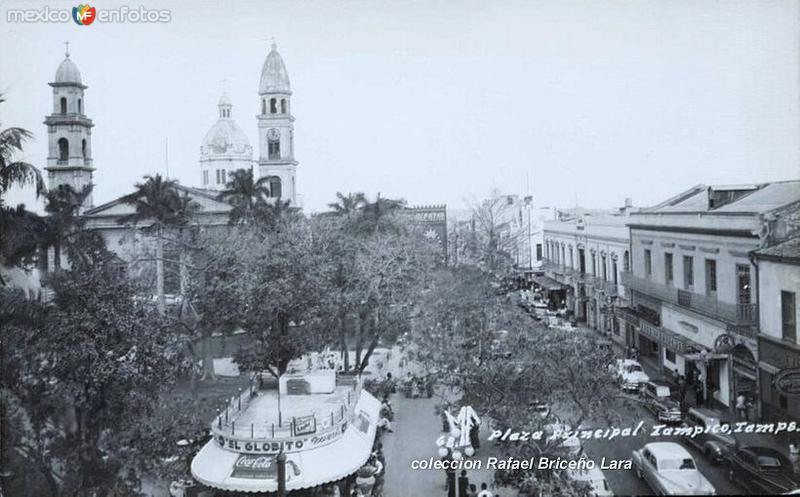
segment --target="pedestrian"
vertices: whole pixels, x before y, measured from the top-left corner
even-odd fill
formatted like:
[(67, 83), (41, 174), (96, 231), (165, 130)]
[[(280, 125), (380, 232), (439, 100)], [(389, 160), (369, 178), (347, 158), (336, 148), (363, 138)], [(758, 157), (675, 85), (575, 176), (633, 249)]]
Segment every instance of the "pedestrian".
[(465, 497), (469, 486), (469, 479), (467, 475), (467, 470), (462, 470), (458, 479), (458, 497)]
[(735, 406), (740, 420), (747, 420), (747, 403), (745, 395), (741, 393), (736, 397)]
[(470, 483), (468, 489), (466, 493), (466, 497), (477, 497), (478, 494), (476, 486), (477, 485)]
[(446, 479), (447, 493), (448, 497), (456, 497), (456, 470), (451, 468), (452, 462), (452, 457), (449, 455), (444, 459), (450, 461), (446, 466), (445, 472), (446, 474)]
[(789, 459), (792, 464), (794, 471), (796, 475), (800, 475), (800, 446), (795, 442), (789, 445)]
[(469, 435), (470, 439), (470, 443), (475, 450), (480, 449), (480, 435), (479, 437), (480, 430), (479, 425), (476, 423), (471, 426)]
[(482, 484), (481, 482), (481, 490), (477, 495), (477, 497), (493, 497), (491, 492), (488, 489), (487, 483), (483, 482)]

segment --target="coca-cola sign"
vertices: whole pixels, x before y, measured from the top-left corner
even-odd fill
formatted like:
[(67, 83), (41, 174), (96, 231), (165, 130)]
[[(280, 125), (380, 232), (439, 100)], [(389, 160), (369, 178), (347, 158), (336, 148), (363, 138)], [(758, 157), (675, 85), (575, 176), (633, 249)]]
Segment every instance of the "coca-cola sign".
[[(277, 480), (277, 462), (275, 456), (256, 456), (243, 454), (239, 456), (234, 465), (231, 478), (264, 479), (268, 479)], [(300, 476), (302, 472), (300, 467), (295, 461), (288, 459), (286, 462), (286, 477), (287, 483)]]

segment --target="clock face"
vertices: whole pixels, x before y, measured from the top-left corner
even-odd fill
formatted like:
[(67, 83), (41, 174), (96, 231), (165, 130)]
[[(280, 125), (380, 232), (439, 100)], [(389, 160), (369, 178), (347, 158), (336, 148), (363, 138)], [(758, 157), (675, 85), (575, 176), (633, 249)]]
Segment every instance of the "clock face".
[(272, 128), (268, 130), (267, 135), (268, 139), (272, 141), (277, 141), (280, 137), (280, 132), (277, 128)]

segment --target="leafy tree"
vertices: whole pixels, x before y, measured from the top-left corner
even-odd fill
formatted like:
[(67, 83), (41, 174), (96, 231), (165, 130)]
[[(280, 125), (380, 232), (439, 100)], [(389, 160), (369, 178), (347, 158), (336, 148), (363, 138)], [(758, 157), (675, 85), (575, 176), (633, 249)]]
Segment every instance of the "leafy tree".
[(471, 208), (473, 216), (474, 226), (472, 245), (478, 252), (477, 256), (488, 270), (502, 272), (510, 268), (512, 264), (511, 254), (517, 249), (525, 235), (524, 230), (515, 227), (513, 207), (501, 198), (491, 198), (480, 203), (474, 202)]
[[(122, 477), (125, 471), (147, 462), (148, 449), (141, 442), (152, 437), (142, 435), (157, 427), (141, 422), (151, 411), (153, 396), (168, 388), (187, 367), (175, 334), (168, 332), (169, 324), (149, 303), (135, 299), (135, 287), (114, 268), (113, 256), (91, 237), (83, 238), (89, 246), (81, 248), (87, 259), (73, 260), (73, 269), (60, 272), (51, 279), (55, 297), (51, 305), (25, 304), (36, 309), (2, 304), (0, 308), (13, 310), (15, 327), (2, 327), (3, 349), (13, 368), (3, 376), (2, 395), (4, 413), (14, 412), (11, 441), (20, 459), (15, 467), (31, 467), (46, 484), (39, 485), (37, 495), (92, 497), (99, 495), (126, 497), (137, 495), (134, 482)], [(26, 472), (14, 472), (9, 487), (30, 483), (18, 481)]]
[[(421, 310), (421, 326), (415, 327), (411, 335), (411, 354), (431, 371), (435, 371), (437, 381), (463, 405), (470, 405), (497, 428), (526, 426), (526, 430), (553, 430), (567, 426), (574, 428), (616, 421), (611, 405), (619, 393), (619, 385), (607, 365), (614, 359), (610, 350), (599, 345), (595, 335), (544, 328), (507, 299), (494, 294), (489, 276), (479, 269), (461, 267), (455, 270), (440, 271), (435, 276)], [(559, 494), (580, 495), (581, 489), (552, 472), (520, 471), (504, 475), (506, 482), (529, 485), (538, 491), (551, 491), (554, 485), (560, 488)], [(560, 438), (525, 442), (511, 442), (506, 446), (511, 455), (520, 458), (565, 456)], [(532, 416), (532, 406), (545, 403), (561, 418)]]

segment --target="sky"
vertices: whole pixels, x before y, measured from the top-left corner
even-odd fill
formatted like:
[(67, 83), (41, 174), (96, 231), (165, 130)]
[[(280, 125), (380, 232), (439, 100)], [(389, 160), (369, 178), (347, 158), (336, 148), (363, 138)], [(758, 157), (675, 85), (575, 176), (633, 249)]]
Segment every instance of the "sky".
[[(233, 115), (257, 151), (258, 84), (262, 65), (274, 37), (292, 80), (298, 186), (307, 212), (322, 211), (338, 191), (403, 198), (413, 204), (444, 204), (456, 209), (495, 190), (533, 196), (537, 206), (608, 208), (622, 205), (629, 196), (637, 206), (653, 205), (694, 185), (747, 183), (800, 178), (800, 1), (621, 1), (323, 0), (104, 2), (96, 8), (127, 6), (170, 10), (170, 23), (10, 23), (7, 9), (71, 9), (76, 3), (5, 0), (0, 4), (0, 89), (7, 101), (0, 106), (0, 127), (21, 126), (36, 133), (18, 158), (45, 167), (48, 135), (42, 121), (52, 110), (50, 82), (64, 56), (64, 41), (69, 39), (71, 56), (86, 83), (85, 112), (94, 122), (95, 206), (129, 192), (144, 174), (167, 173), (185, 185), (200, 186), (199, 149), (204, 135), (217, 119), (222, 82), (234, 105)], [(33, 204), (31, 193), (14, 191), (9, 201)]]

